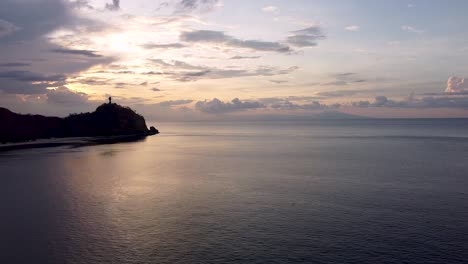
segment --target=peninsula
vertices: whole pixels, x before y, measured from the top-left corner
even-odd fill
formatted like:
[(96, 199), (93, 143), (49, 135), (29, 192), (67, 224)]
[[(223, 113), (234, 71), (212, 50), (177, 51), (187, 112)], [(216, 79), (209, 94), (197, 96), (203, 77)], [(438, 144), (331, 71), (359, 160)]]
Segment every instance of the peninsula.
[(138, 114), (130, 108), (121, 106), (109, 101), (109, 103), (100, 105), (95, 111), (90, 113), (72, 114), (64, 118), (43, 116), (39, 115), (25, 115), (14, 113), (7, 109), (0, 107), (0, 143), (8, 143), (32, 141), (39, 139), (78, 137), (86, 137), (115, 138), (125, 140), (131, 137), (144, 137), (160, 133), (157, 129), (153, 127), (148, 128), (144, 117)]

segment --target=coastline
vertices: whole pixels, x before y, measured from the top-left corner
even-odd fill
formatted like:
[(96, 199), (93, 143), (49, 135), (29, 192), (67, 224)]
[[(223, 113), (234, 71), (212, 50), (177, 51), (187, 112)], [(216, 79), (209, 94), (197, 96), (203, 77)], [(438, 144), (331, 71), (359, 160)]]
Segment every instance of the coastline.
[(45, 148), (59, 147), (63, 146), (78, 147), (90, 146), (94, 145), (111, 144), (142, 141), (147, 137), (156, 134), (148, 133), (142, 133), (138, 134), (123, 135), (109, 136), (83, 137), (51, 138), (53, 139), (39, 139), (34, 141), (30, 141), (14, 143), (10, 143), (0, 144), (0, 153), (10, 151), (26, 149)]

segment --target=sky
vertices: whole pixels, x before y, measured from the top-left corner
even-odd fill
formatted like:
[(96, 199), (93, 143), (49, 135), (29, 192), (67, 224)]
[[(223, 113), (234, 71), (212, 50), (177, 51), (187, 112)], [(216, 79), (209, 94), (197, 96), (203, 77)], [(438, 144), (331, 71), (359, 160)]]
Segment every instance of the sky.
[(418, 0), (411, 1), (357, 0), (292, 0), (288, 1), (272, 0), (57, 0), (1, 0), (0, 5), (0, 106), (21, 113), (33, 113), (62, 116), (74, 113), (91, 111), (112, 96), (114, 102), (132, 107), (149, 119), (165, 121), (273, 118), (310, 117), (325, 112), (338, 112), (362, 116), (391, 118), (468, 117), (468, 57), (468, 2), (460, 0), (444, 1)]

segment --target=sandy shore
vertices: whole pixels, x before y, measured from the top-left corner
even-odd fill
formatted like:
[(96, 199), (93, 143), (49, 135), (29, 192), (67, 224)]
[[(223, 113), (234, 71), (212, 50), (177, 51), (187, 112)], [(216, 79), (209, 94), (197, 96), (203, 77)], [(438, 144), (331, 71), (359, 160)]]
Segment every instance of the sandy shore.
[(149, 134), (135, 134), (133, 135), (110, 136), (108, 137), (82, 137), (64, 138), (42, 139), (32, 141), (16, 143), (12, 143), (0, 144), (0, 152), (17, 150), (26, 149), (39, 148), (58, 147), (63, 146), (78, 147), (94, 145), (103, 144), (112, 144), (124, 142), (132, 142), (144, 140)]

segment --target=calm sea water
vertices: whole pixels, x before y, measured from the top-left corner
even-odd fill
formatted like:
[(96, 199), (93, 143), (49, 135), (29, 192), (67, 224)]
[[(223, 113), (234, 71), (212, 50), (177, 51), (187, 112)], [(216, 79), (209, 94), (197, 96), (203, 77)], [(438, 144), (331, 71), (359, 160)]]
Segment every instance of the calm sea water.
[(468, 263), (468, 120), (349, 120), (343, 121), (233, 123), (165, 123), (155, 124), (163, 133), (140, 142), (73, 148), (68, 147), (27, 150), (0, 153), (0, 263)]

